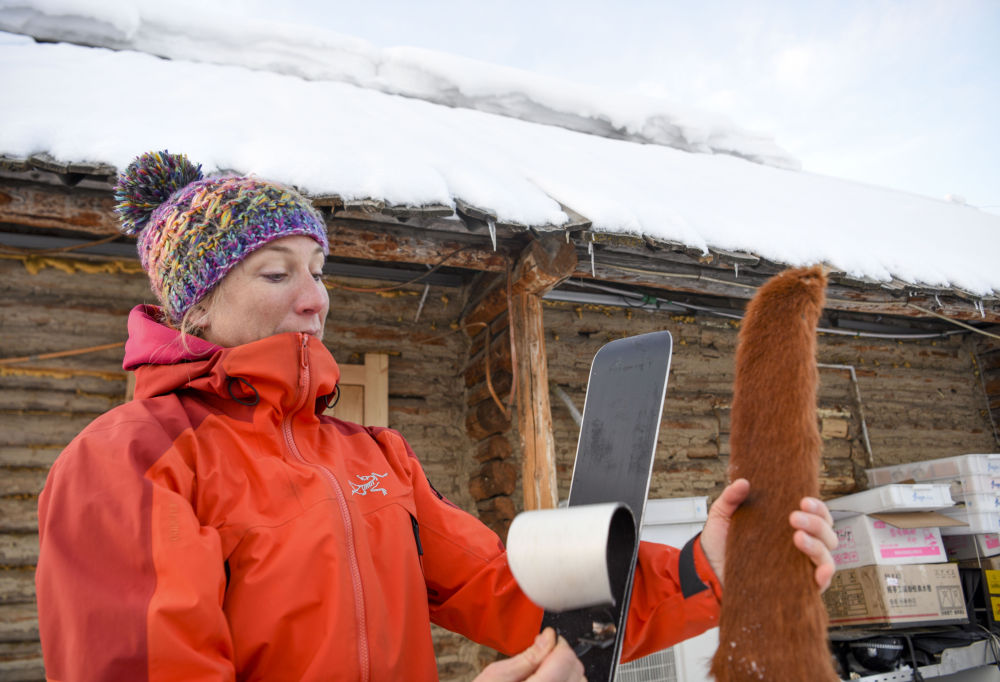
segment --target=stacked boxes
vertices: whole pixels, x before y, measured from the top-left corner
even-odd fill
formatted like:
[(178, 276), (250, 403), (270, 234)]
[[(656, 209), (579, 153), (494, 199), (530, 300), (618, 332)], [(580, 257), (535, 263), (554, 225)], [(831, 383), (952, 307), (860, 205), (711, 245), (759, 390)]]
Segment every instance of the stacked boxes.
[(965, 623), (967, 619), (964, 598), (957, 566), (952, 563), (939, 564), (884, 566), (867, 566), (837, 571), (830, 587), (823, 595), (831, 628), (884, 627), (890, 628)]
[(947, 484), (958, 506), (943, 513), (966, 524), (942, 529), (943, 536), (975, 536), (971, 539), (946, 540), (946, 545), (950, 550), (949, 557), (955, 559), (983, 558), (1000, 554), (1000, 463), (1000, 454), (969, 454), (960, 456), (867, 469), (870, 485), (877, 486), (904, 481)]
[(935, 484), (906, 485), (892, 484), (827, 501), (828, 506), (835, 517), (834, 528), (838, 537), (838, 546), (833, 556), (838, 570), (869, 565), (895, 565), (940, 563), (948, 561), (939, 526), (957, 522), (937, 512), (954, 506), (948, 486)]
[(939, 525), (962, 523), (941, 513), (953, 507), (949, 484), (891, 484), (856, 494), (826, 501), (834, 516), (839, 545), (834, 554), (837, 570), (830, 588), (823, 594), (832, 627), (906, 627), (966, 622), (966, 610), (957, 566), (948, 562)]

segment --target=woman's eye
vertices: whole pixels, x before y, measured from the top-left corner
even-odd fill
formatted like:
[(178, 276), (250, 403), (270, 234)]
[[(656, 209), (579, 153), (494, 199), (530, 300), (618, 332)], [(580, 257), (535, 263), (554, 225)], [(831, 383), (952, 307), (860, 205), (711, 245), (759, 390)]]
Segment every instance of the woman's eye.
[(262, 275), (267, 281), (273, 282), (279, 282), (283, 281), (286, 277), (286, 273), (266, 273)]
[(313, 278), (317, 281), (322, 281), (323, 275), (322, 271), (317, 273), (313, 273)]

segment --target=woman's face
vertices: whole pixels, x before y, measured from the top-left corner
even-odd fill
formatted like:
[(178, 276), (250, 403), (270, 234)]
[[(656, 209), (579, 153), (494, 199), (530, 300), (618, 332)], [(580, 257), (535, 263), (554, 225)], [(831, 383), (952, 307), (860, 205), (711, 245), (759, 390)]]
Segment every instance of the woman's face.
[(202, 335), (207, 341), (223, 347), (231, 347), (259, 340), (275, 334), (287, 332), (306, 332), (321, 339), (329, 307), (329, 294), (321, 279), (325, 256), (317, 241), (305, 236), (291, 236), (275, 240), (253, 252), (222, 279), (214, 296), (194, 322), (202, 329)]

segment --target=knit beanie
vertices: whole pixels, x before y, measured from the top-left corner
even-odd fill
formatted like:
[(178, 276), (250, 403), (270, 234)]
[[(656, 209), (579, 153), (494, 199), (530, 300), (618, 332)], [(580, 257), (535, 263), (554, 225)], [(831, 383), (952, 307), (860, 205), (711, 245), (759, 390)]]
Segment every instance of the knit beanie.
[(153, 292), (172, 321), (176, 323), (237, 265), (253, 251), (276, 239), (294, 235), (304, 235), (314, 238), (328, 254), (329, 248), (324, 220), (307, 199), (288, 187), (251, 177), (228, 175), (204, 178), (200, 166), (189, 161), (186, 156), (163, 151), (146, 153), (138, 157), (119, 175), (115, 190), (116, 208), (123, 234), (137, 235), (137, 247), (142, 265), (149, 277)]

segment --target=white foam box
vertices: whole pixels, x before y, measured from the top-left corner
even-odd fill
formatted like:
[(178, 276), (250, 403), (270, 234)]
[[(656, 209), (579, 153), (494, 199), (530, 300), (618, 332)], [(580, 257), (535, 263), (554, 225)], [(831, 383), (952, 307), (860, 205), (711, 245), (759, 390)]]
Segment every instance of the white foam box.
[(905, 463), (866, 470), (871, 487), (909, 481), (922, 482), (946, 480), (962, 481), (975, 477), (983, 477), (987, 479), (1000, 479), (1000, 452), (991, 454), (969, 454), (923, 461)]
[(953, 535), (942, 532), (942, 540), (949, 560), (955, 560), (960, 561), (964, 560), (982, 558), (1000, 555), (1000, 533), (957, 534)]
[(952, 509), (943, 510), (941, 513), (960, 522), (961, 525), (946, 528), (942, 528), (942, 532), (950, 535), (965, 534), (995, 533), (1000, 532), (1000, 512), (994, 511), (974, 511), (970, 508), (964, 507), (957, 507)]
[(941, 563), (948, 561), (938, 524), (955, 522), (937, 512), (889, 513), (859, 514), (835, 520), (834, 527), (838, 540), (838, 547), (832, 552), (837, 570), (870, 565), (899, 565)]
[(701, 531), (707, 518), (707, 497), (689, 497), (687, 498), (674, 498), (648, 499), (645, 507), (640, 538), (646, 541), (656, 542), (680, 548), (692, 537)]
[(891, 484), (828, 500), (827, 505), (831, 512), (853, 512), (857, 513), (934, 511), (953, 507), (955, 503), (950, 493), (949, 484), (940, 484), (924, 483), (922, 484)]
[(828, 590), (823, 595), (831, 628), (882, 627), (890, 628), (961, 623), (968, 622), (957, 563), (935, 564), (883, 566), (866, 566), (837, 571)]

